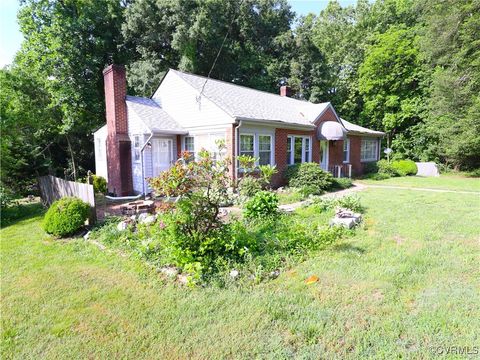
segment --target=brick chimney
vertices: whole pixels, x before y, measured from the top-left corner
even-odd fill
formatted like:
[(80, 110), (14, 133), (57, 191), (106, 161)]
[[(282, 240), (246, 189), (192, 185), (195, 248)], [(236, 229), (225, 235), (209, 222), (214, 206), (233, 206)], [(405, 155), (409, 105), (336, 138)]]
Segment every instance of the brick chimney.
[(280, 96), (289, 97), (291, 97), (292, 93), (291, 87), (284, 85), (280, 87)]
[(132, 171), (131, 148), (131, 143), (128, 134), (128, 121), (126, 103), (126, 72), (124, 66), (112, 64), (103, 70), (104, 81), (107, 128), (107, 144), (106, 148), (107, 156), (108, 186), (108, 191), (118, 196), (133, 195)]

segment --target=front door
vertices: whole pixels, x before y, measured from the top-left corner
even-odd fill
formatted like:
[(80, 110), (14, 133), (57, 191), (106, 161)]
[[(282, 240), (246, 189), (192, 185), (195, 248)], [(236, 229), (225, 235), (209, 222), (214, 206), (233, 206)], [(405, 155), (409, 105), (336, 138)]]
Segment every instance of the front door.
[(326, 141), (322, 140), (321, 142), (320, 140), (320, 164), (322, 169), (326, 171), (328, 171), (328, 141)]
[(171, 165), (173, 158), (173, 148), (171, 139), (152, 139), (152, 151), (153, 177), (157, 176), (163, 171), (167, 170)]

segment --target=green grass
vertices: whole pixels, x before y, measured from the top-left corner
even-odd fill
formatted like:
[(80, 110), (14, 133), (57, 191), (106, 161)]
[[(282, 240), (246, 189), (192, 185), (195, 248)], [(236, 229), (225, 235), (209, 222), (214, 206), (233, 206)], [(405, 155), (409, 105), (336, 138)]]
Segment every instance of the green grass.
[[(367, 210), (364, 228), (358, 230), (356, 235), (302, 263), (274, 280), (247, 288), (180, 288), (162, 283), (157, 276), (135, 259), (122, 257), (113, 252), (104, 252), (82, 240), (58, 241), (48, 237), (38, 228), (42, 215), (38, 212), (1, 230), (2, 320), (2, 358), (227, 358), (340, 358), (344, 359), (399, 358), (434, 358), (431, 346), (478, 346), (480, 342), (480, 289), (479, 200), (467, 194), (439, 193), (384, 189), (369, 189), (359, 193)], [(321, 280), (311, 286), (303, 282), (309, 275), (317, 275)], [(299, 216), (309, 216), (308, 209), (302, 209)]]
[(480, 178), (468, 178), (457, 175), (442, 175), (439, 177), (420, 177), (416, 176), (400, 177), (396, 177), (378, 181), (374, 180), (361, 180), (357, 182), (373, 185), (385, 185), (400, 186), (420, 188), (443, 189), (447, 190), (470, 191), (480, 192)]
[(285, 188), (284, 191), (277, 192), (278, 200), (279, 198), (279, 203), (280, 205), (289, 204), (295, 203), (304, 200), (304, 196), (297, 190), (292, 188)]

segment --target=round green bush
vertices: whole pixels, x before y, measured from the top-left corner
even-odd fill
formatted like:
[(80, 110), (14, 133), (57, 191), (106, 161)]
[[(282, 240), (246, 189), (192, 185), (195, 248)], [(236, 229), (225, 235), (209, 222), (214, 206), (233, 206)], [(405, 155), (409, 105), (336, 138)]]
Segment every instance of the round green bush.
[(58, 237), (64, 237), (75, 233), (82, 227), (89, 216), (90, 212), (90, 205), (77, 198), (71, 197), (66, 197), (53, 202), (45, 216), (43, 226), (45, 231), (48, 233)]
[(289, 186), (297, 188), (309, 189), (309, 192), (314, 195), (320, 194), (332, 186), (334, 179), (330, 173), (325, 171), (320, 168), (319, 164), (315, 163), (303, 163), (298, 166), (298, 171), (291, 170), (291, 177), (289, 180)]
[(397, 176), (399, 175), (397, 171), (393, 166), (392, 163), (384, 159), (377, 161), (378, 172), (379, 174), (383, 174), (387, 175), (391, 177)]
[(245, 218), (250, 219), (266, 217), (276, 214), (278, 210), (278, 197), (275, 193), (267, 191), (260, 191), (255, 194), (252, 198), (247, 201), (245, 205), (244, 214)]
[(414, 161), (410, 160), (396, 160), (398, 161), (393, 161), (391, 165), (394, 170), (395, 170), (397, 174), (401, 176), (416, 175), (417, 171), (417, 167)]

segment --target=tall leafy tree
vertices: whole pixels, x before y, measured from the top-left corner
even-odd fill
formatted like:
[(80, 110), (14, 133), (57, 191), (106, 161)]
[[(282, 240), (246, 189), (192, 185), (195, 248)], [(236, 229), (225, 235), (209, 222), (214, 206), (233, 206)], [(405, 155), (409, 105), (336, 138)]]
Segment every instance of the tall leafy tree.
[(432, 82), (428, 113), (425, 130), (430, 134), (431, 139), (426, 145), (425, 154), (428, 156), (460, 168), (480, 168), (480, 32), (480, 2), (473, 0), (441, 0), (434, 3), (423, 1), (423, 17), (426, 25), (421, 43), (424, 56), (432, 72)]
[(401, 154), (414, 156), (410, 151), (410, 147), (404, 142), (405, 138), (410, 138), (412, 134), (408, 132), (414, 126), (422, 121), (424, 110), (424, 90), (423, 86), (424, 78), (424, 72), (419, 54), (418, 37), (414, 28), (408, 28), (402, 27), (392, 27), (386, 32), (376, 37), (376, 42), (367, 49), (365, 59), (359, 70), (359, 89), (364, 98), (365, 103), (362, 115), (367, 123), (372, 127), (386, 131), (393, 140), (392, 147)]
[(111, 61), (125, 62), (129, 54), (122, 46), (121, 24), (123, 23), (123, 12), (127, 3), (114, 0), (99, 1), (89, 0), (23, 0), (18, 16), (20, 27), (24, 40), (12, 67), (22, 73), (27, 73), (36, 78), (37, 86), (48, 94), (50, 102), (48, 106), (57, 110), (54, 120), (57, 137), (56, 143), (61, 145), (68, 160), (63, 162), (63, 166), (69, 166), (72, 173), (78, 175), (82, 170), (93, 169), (93, 151), (91, 133), (105, 121), (102, 69)]
[(128, 44), (136, 50), (135, 58), (130, 67), (129, 83), (140, 93), (148, 96), (152, 94), (166, 70), (171, 67), (202, 75), (208, 75), (214, 64), (211, 77), (265, 90), (273, 90), (277, 81), (268, 71), (268, 66), (279, 54), (279, 48), (275, 46), (274, 39), (288, 31), (294, 16), (286, 0), (245, 0), (241, 1), (205, 0), (174, 1), (164, 0), (140, 0), (128, 7), (123, 33)]

